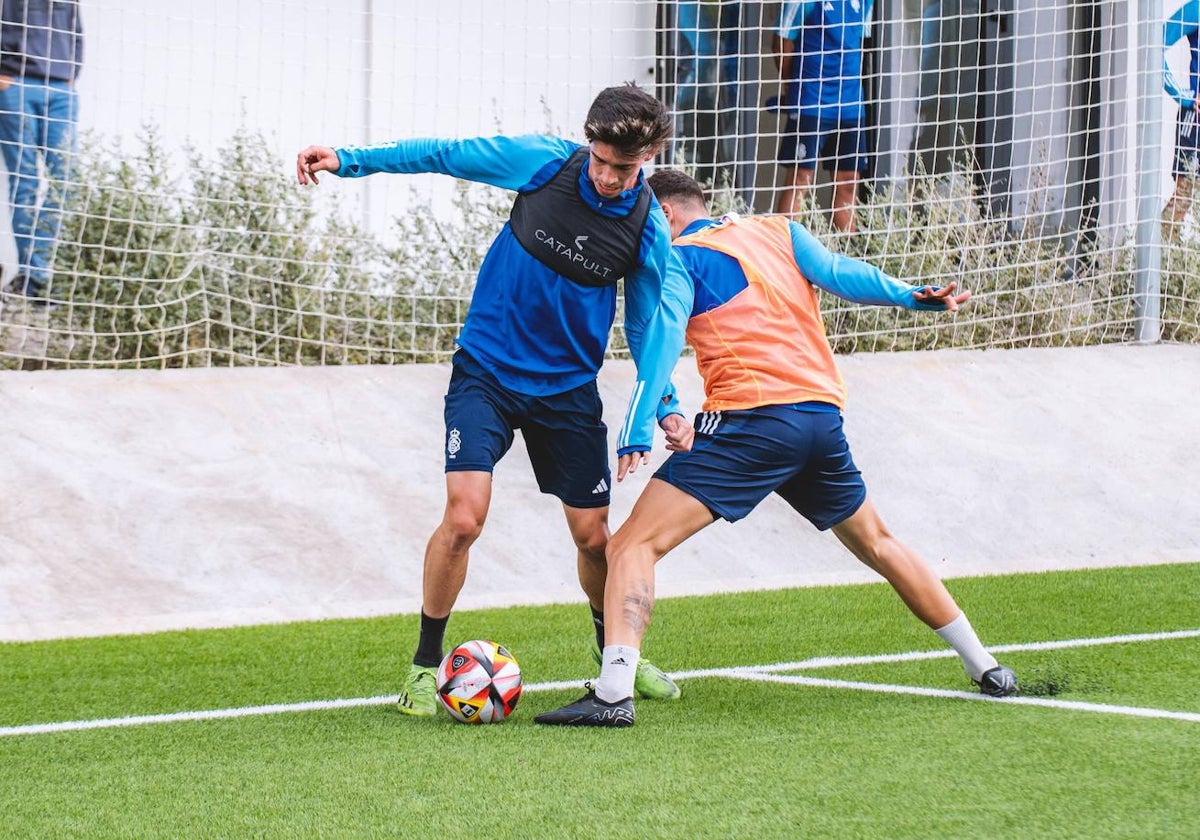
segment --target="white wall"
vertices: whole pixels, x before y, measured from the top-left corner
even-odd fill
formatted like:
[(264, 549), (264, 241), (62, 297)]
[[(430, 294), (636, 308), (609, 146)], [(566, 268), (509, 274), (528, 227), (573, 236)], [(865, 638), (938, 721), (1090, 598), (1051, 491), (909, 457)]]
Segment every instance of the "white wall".
[[(652, 0), (370, 0), (210, 0), (206, 3), (174, 3), (163, 0), (81, 0), (87, 62), (80, 83), (82, 128), (92, 129), (132, 150), (141, 125), (154, 122), (169, 145), (179, 149), (189, 142), (209, 153), (226, 141), (240, 124), (261, 131), (288, 171), (297, 150), (310, 143), (337, 145), (427, 135), (464, 136), (542, 131), (550, 127), (577, 138), (590, 100), (601, 88), (627, 80), (652, 83), (654, 7)], [(371, 220), (378, 229), (386, 215), (402, 210), (409, 183), (432, 190), (432, 178), (370, 179)], [(361, 210), (368, 183), (342, 183), (335, 188)]]
[[(441, 408), (448, 365), (381, 366), (93, 371), (0, 372), (0, 404), (5, 406), (0, 474), (9, 526), (0, 530), (0, 641), (399, 613), (419, 609), (423, 550), (444, 505)], [(850, 392), (845, 429), (873, 500), (890, 527), (943, 577), (1198, 560), (1200, 532), (1193, 487), (1200, 465), (1194, 430), (1200, 426), (1200, 348), (1192, 344), (1008, 350), (856, 354), (838, 360)], [(774, 495), (741, 523), (716, 523), (669, 554), (656, 568), (658, 597), (879, 580), (827, 532), (818, 532)], [(490, 518), (471, 555), (471, 571), (457, 608), (557, 602), (581, 603), (571, 540), (555, 500), (538, 492), (520, 436), (497, 469)], [(618, 427), (636, 373), (629, 361), (606, 363), (599, 380), (609, 429)], [(613, 489), (612, 525), (622, 524), (653, 471), (643, 468)], [(685, 359), (674, 374), (685, 407), (698, 408), (702, 388), (694, 364)], [(650, 466), (655, 469), (667, 455), (659, 438)]]

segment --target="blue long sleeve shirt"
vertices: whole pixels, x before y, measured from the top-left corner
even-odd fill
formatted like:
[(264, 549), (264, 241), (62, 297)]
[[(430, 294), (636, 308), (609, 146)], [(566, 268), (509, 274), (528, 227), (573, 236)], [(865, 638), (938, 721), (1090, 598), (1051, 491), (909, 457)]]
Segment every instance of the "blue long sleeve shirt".
[[(617, 306), (617, 288), (584, 286), (555, 273), (520, 246), (507, 221), (485, 255), (458, 344), (509, 389), (529, 395), (550, 395), (570, 390), (595, 378), (603, 361)], [(625, 277), (625, 324), (638, 379), (617, 442), (618, 454), (650, 450), (656, 420), (679, 411), (669, 379), (682, 346), (687, 314), (676, 279), (665, 276), (670, 230), (657, 200), (653, 200), (643, 233), (636, 267)], [(561, 138), (540, 135), (463, 139), (419, 138), (366, 147), (337, 148), (340, 177), (356, 177), (379, 173), (439, 173), (519, 192), (533, 191), (555, 175), (579, 145)], [(577, 184), (580, 198), (599, 213), (617, 218), (630, 212), (644, 186), (644, 175), (633, 188), (612, 199), (601, 197), (594, 188), (585, 163)]]
[(801, 116), (816, 118), (826, 122), (859, 120), (865, 112), (862, 79), (862, 45), (874, 0), (834, 0), (830, 3), (805, 0), (801, 2), (783, 2), (777, 34), (795, 45), (792, 78), (787, 81), (781, 106)]

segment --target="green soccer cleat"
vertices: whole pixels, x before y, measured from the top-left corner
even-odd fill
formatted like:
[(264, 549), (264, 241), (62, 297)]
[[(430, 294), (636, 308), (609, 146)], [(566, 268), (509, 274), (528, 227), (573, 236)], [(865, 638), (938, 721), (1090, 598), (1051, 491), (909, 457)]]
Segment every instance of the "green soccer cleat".
[(403, 714), (421, 717), (430, 717), (436, 715), (437, 703), (435, 698), (436, 668), (412, 664), (402, 690), (399, 695), (397, 703), (398, 710)]
[[(643, 699), (670, 701), (678, 699), (681, 695), (681, 689), (666, 673), (643, 657), (638, 662), (636, 669), (634, 687), (636, 694)], [(591, 646), (592, 657), (598, 665), (602, 663), (602, 654), (597, 644), (594, 640)]]

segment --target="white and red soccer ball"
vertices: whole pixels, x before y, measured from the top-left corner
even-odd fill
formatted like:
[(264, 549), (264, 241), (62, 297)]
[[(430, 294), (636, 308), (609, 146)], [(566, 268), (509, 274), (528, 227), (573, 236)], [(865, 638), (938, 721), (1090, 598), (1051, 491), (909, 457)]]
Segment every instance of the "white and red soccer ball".
[(503, 646), (489, 640), (473, 640), (461, 644), (444, 657), (437, 671), (436, 696), (449, 715), (460, 722), (475, 724), (502, 722), (515, 708), (522, 693), (522, 676), (518, 663)]

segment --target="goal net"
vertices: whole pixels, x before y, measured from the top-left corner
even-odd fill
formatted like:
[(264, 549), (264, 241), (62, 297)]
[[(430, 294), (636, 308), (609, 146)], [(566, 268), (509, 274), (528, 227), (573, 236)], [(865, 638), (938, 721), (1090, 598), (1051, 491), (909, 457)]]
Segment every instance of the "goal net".
[[(1046, 346), (1146, 340), (1196, 341), (1200, 333), (1200, 239), (1183, 176), (1176, 185), (1177, 101), (1164, 92), (1163, 56), (1184, 90), (1191, 85), (1186, 13), (1176, 41), (1164, 44), (1164, 26), (1181, 4), (1100, 0), (830, 0), (814, 3), (612, 0), (461, 0), (436, 4), (391, 0), (218, 0), (205, 4), (171, 4), (150, 0), (83, 0), (73, 6), (82, 25), (82, 61), (70, 92), (79, 107), (70, 148), (39, 148), (35, 114), (0, 90), (0, 145), (9, 174), (0, 209), (0, 263), (7, 292), (0, 300), (0, 368), (391, 363), (447, 360), (468, 306), (476, 268), (508, 213), (512, 194), (439, 176), (379, 175), (303, 188), (295, 183), (294, 154), (309, 143), (337, 146), (415, 137), (551, 132), (579, 140), (586, 108), (600, 88), (633, 79), (674, 109), (677, 136), (655, 165), (685, 166), (710, 185), (718, 211), (793, 214), (835, 251), (864, 259), (909, 282), (940, 285), (955, 281), (975, 294), (959, 315), (940, 319), (824, 298), (830, 337), (838, 351)], [(27, 20), (0, 24), (5, 55), (18, 22), (62, 52), (81, 37), (60, 22)], [(16, 78), (15, 90), (36, 89), (29, 75)], [(619, 322), (611, 347), (623, 352)]]

